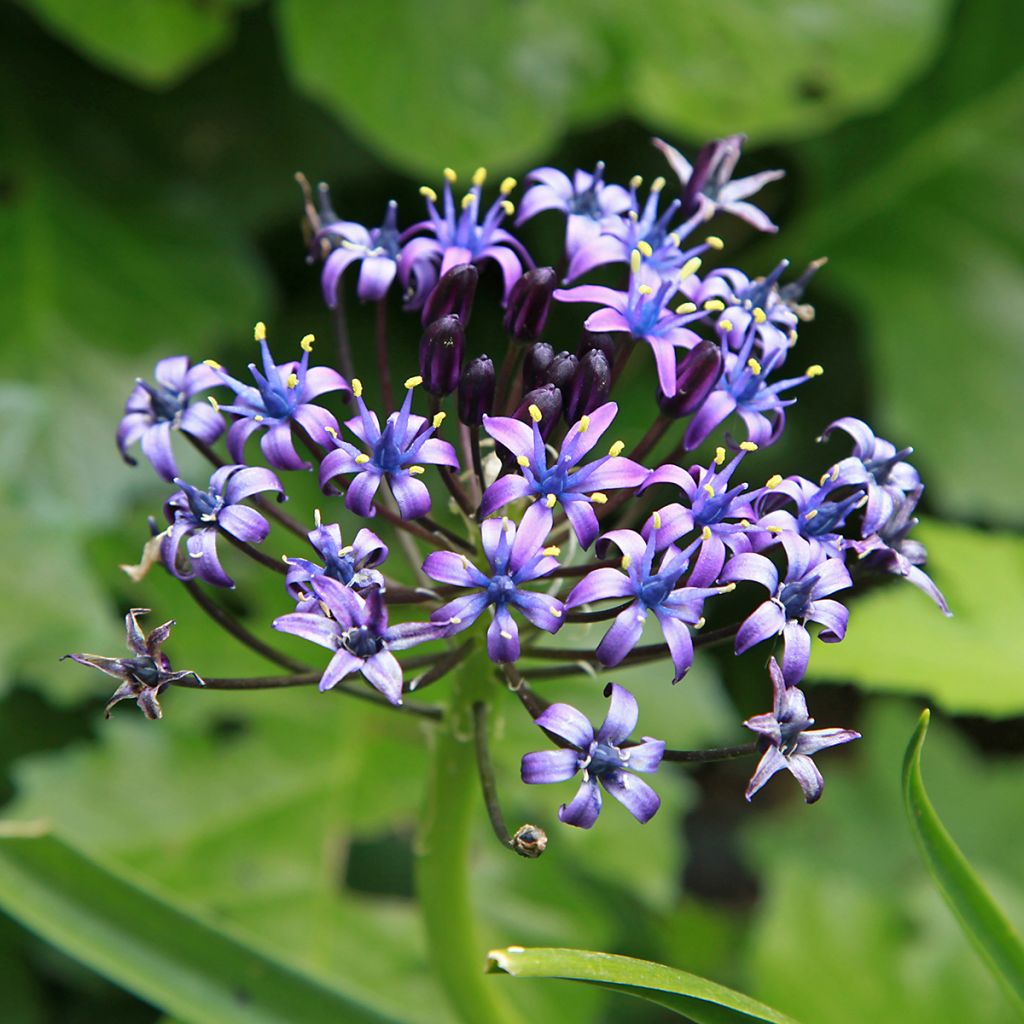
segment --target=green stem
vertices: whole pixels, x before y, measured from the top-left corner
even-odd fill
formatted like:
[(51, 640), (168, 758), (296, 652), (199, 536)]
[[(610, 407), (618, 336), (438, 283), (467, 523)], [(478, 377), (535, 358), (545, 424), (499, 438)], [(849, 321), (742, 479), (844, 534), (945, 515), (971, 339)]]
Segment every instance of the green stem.
[(482, 806), (476, 762), (472, 709), (474, 700), (482, 699), (492, 688), (486, 688), (489, 664), (485, 653), (475, 652), (451, 675), (451, 700), (446, 716), (438, 726), (417, 846), (417, 886), (433, 968), (458, 1018), (466, 1024), (521, 1024), (521, 1019), (505, 1001), (500, 990), (483, 972), (487, 945), (478, 938), (474, 910), (470, 896), (470, 845)]

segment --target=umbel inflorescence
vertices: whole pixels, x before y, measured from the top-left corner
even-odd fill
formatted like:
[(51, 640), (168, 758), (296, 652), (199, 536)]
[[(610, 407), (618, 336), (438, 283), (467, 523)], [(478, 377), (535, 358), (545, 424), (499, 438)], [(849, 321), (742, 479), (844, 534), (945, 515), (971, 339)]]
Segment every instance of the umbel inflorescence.
[[(517, 182), (506, 177), (489, 198), (482, 168), (461, 191), (456, 173), (446, 169), (440, 193), (424, 185), (426, 217), (402, 229), (394, 202), (375, 229), (338, 217), (326, 186), (305, 195), (311, 259), (322, 261), (321, 280), (336, 337), (337, 368), (310, 364), (314, 336), (301, 339), (299, 359), (276, 363), (262, 323), (255, 330), (260, 359), (236, 377), (212, 360), (165, 359), (131, 392), (116, 440), (127, 462), (134, 445), (173, 488), (143, 563), (161, 562), (220, 625), (289, 673), (252, 679), (211, 679), (173, 670), (160, 649), (173, 623), (142, 635), (134, 608), (128, 617), (129, 658), (70, 655), (122, 680), (111, 704), (132, 697), (149, 718), (161, 716), (158, 695), (170, 685), (242, 688), (316, 683), (432, 719), (445, 714), (419, 695), (478, 651), (487, 651), (493, 693), (473, 706), (481, 744), (487, 706), (503, 700), (521, 704), (548, 739), (548, 749), (525, 753), (520, 772), (525, 783), (581, 782), (558, 816), (571, 826), (592, 827), (606, 790), (643, 823), (657, 811), (660, 799), (643, 778), (666, 763), (760, 754), (746, 797), (785, 767), (812, 802), (823, 784), (812, 754), (858, 737), (848, 729), (814, 729), (801, 686), (815, 642), (840, 642), (848, 625), (845, 597), (864, 580), (886, 574), (908, 579), (948, 614), (943, 597), (924, 571), (924, 548), (910, 537), (923, 487), (907, 456), (856, 418), (839, 417), (821, 431), (853, 440), (802, 476), (766, 475), (760, 453), (779, 439), (800, 388), (823, 373), (817, 364), (795, 364), (800, 323), (813, 315), (802, 294), (821, 261), (791, 279), (786, 262), (758, 276), (728, 265), (708, 221), (739, 216), (760, 232), (778, 229), (750, 199), (781, 171), (734, 179), (742, 136), (706, 145), (692, 164), (660, 140), (674, 180), (606, 182), (603, 165), (569, 175), (549, 166), (530, 171), (516, 209)], [(750, 743), (704, 751), (671, 750), (662, 739), (635, 737), (638, 697), (606, 678), (617, 666), (648, 664), (650, 688), (683, 681), (699, 648), (726, 643), (762, 659), (772, 686), (772, 710), (742, 723), (758, 737)], [(213, 595), (233, 585), (228, 558), (253, 560), (279, 579), (281, 611), (272, 626), (325, 649), (307, 666), (251, 634)], [(610, 704), (598, 730), (574, 707), (544, 700), (544, 681), (572, 675), (600, 681)], [(419, 365), (396, 374), (388, 347), (387, 311), (400, 305), (422, 328)], [(513, 232), (539, 215), (564, 220), (564, 244), (545, 267)], [(349, 339), (345, 294), (353, 285), (357, 299), (377, 306), (376, 349)], [(283, 513), (287, 475), (316, 472), (321, 508)], [(174, 433), (203, 453), (213, 469), (208, 480), (179, 477)], [(478, 285), (489, 287), (493, 263), (503, 323), (472, 320)], [(585, 307), (573, 337), (543, 340), (551, 309)], [(631, 406), (648, 408), (646, 433), (616, 430), (616, 416), (628, 380)], [(543, 832), (527, 825), (511, 838), (492, 812), (497, 834), (527, 856), (543, 850)], [(619, 286), (586, 282), (595, 273)]]

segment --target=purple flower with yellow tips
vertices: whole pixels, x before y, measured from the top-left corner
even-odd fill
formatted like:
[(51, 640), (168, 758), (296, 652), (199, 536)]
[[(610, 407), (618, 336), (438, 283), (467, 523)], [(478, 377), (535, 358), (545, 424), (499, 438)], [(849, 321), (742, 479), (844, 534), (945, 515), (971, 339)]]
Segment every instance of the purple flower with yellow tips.
[(523, 585), (547, 575), (558, 567), (558, 548), (544, 548), (546, 534), (524, 522), (519, 528), (507, 518), (485, 520), (481, 525), (481, 541), (489, 572), (482, 572), (463, 555), (448, 551), (430, 553), (422, 565), (425, 574), (436, 581), (475, 591), (446, 603), (431, 615), (432, 622), (444, 628), (446, 635), (454, 635), (470, 627), (488, 607), (494, 608), (494, 616), (487, 633), (488, 654), (494, 662), (514, 662), (520, 655), (518, 628), (510, 609), (517, 609), (532, 624), (550, 633), (556, 632), (562, 624), (562, 603), (553, 596), (523, 589)]
[(191, 366), (187, 356), (176, 356), (160, 360), (154, 370), (154, 384), (139, 378), (126, 403), (124, 414), (119, 424), (116, 437), (118, 447), (124, 460), (132, 466), (137, 461), (128, 454), (129, 447), (139, 441), (143, 453), (160, 476), (169, 481), (179, 474), (171, 443), (171, 431), (179, 430), (208, 445), (217, 440), (225, 426), (223, 418), (207, 403), (194, 401), (196, 395), (221, 383), (214, 371), (204, 364)]
[(352, 389), (359, 415), (345, 423), (346, 427), (368, 450), (362, 451), (352, 444), (335, 438), (336, 447), (325, 456), (320, 467), (319, 480), (322, 488), (337, 477), (354, 474), (346, 489), (345, 506), (358, 515), (372, 518), (376, 513), (374, 499), (382, 481), (387, 481), (403, 519), (414, 519), (427, 514), (432, 506), (429, 491), (420, 478), (426, 465), (442, 465), (458, 469), (458, 459), (451, 444), (432, 436), (443, 420), (445, 413), (438, 413), (431, 421), (410, 412), (413, 390), (423, 379), (417, 376), (405, 380), (406, 394), (399, 412), (390, 413), (382, 431), (376, 414), (368, 410), (362, 398), (362, 383), (352, 380)]
[[(207, 490), (201, 490), (176, 477), (174, 482), (181, 488), (165, 503), (165, 513), (170, 524), (161, 544), (161, 557), (168, 570), (178, 578), (186, 581), (198, 577), (216, 586), (233, 588), (235, 584), (222, 567), (217, 552), (216, 542), (218, 533), (223, 532), (244, 543), (257, 545), (267, 538), (270, 526), (259, 512), (241, 503), (254, 494), (271, 491), (284, 495), (284, 488), (274, 473), (264, 468), (227, 465), (214, 470)], [(186, 541), (187, 560), (179, 562), (179, 550), (182, 540)]]
[(426, 200), (429, 218), (406, 229), (402, 235), (403, 248), (399, 261), (399, 272), (404, 284), (417, 265), (426, 262), (435, 267), (440, 276), (459, 264), (478, 264), (490, 260), (498, 265), (503, 276), (503, 304), (507, 302), (512, 288), (525, 268), (533, 268), (533, 263), (524, 246), (500, 224), (514, 212), (514, 204), (507, 198), (516, 185), (515, 178), (504, 178), (499, 187), (499, 198), (484, 212), (482, 206), (482, 191), (486, 176), (485, 168), (478, 168), (472, 178), (471, 187), (457, 207), (451, 189), (457, 178), (450, 168), (445, 171), (441, 212), (437, 209), (438, 195), (431, 187), (423, 186), (420, 191)]
[(163, 717), (158, 697), (170, 684), (189, 678), (203, 686), (203, 680), (193, 670), (173, 671), (167, 657), (160, 649), (169, 637), (175, 622), (170, 620), (155, 628), (146, 636), (137, 622), (139, 616), (149, 614), (149, 609), (133, 608), (125, 617), (126, 643), (133, 656), (128, 658), (114, 658), (84, 653), (66, 654), (60, 660), (69, 659), (96, 669), (123, 681), (105, 706), (105, 717), (109, 718), (113, 707), (122, 700), (134, 699), (147, 718), (154, 720)]
[(574, 707), (561, 703), (552, 704), (533, 721), (563, 744), (559, 749), (528, 753), (522, 757), (521, 776), (526, 784), (546, 784), (567, 781), (582, 772), (582, 781), (574, 799), (559, 809), (559, 819), (566, 824), (588, 829), (596, 822), (602, 806), (601, 787), (620, 802), (642, 825), (650, 820), (660, 807), (660, 798), (650, 786), (632, 773), (654, 773), (660, 765), (665, 749), (665, 742), (644, 736), (641, 743), (626, 744), (638, 721), (638, 705), (632, 694), (622, 687), (610, 682), (604, 692), (611, 702), (604, 722), (596, 734), (588, 719)]
[(336, 434), (338, 425), (333, 415), (311, 401), (326, 393), (337, 391), (350, 392), (350, 386), (341, 375), (327, 367), (308, 367), (314, 336), (308, 334), (301, 340), (302, 356), (300, 361), (275, 365), (267, 343), (265, 325), (257, 323), (254, 333), (262, 354), (262, 373), (253, 362), (248, 367), (257, 385), (248, 385), (227, 374), (219, 364), (211, 360), (205, 364), (214, 370), (222, 383), (232, 389), (237, 396), (236, 404), (216, 406), (219, 410), (239, 416), (228, 431), (227, 446), (232, 459), (239, 463), (244, 462), (245, 444), (253, 433), (262, 429), (267, 431), (261, 439), (261, 448), (269, 463), (276, 468), (290, 470), (309, 469), (310, 465), (299, 456), (294, 447), (293, 428), (297, 426), (315, 443), (326, 446), (332, 432)]
[(769, 671), (773, 686), (773, 712), (755, 716), (743, 722), (747, 728), (758, 734), (764, 747), (764, 753), (747, 787), (745, 796), (748, 801), (780, 770), (788, 770), (801, 786), (805, 800), (809, 804), (819, 800), (825, 782), (811, 757), (822, 750), (859, 739), (860, 733), (846, 729), (809, 729), (815, 722), (809, 715), (804, 694), (794, 686), (788, 686), (775, 658), (769, 660)]
[(403, 676), (401, 666), (393, 653), (436, 638), (441, 634), (436, 626), (426, 623), (404, 623), (389, 627), (387, 609), (379, 589), (371, 588), (361, 594), (324, 574), (311, 580), (310, 587), (329, 615), (295, 612), (279, 617), (273, 623), (274, 629), (300, 637), (335, 652), (318, 685), (321, 691), (329, 690), (351, 674), (358, 672), (394, 706), (402, 703)]
[(618, 614), (597, 648), (597, 658), (606, 668), (618, 665), (638, 643), (648, 616), (653, 614), (660, 626), (671, 655), (675, 671), (673, 682), (679, 682), (693, 662), (693, 645), (688, 626), (702, 624), (703, 601), (734, 587), (708, 587), (714, 576), (704, 577), (692, 573), (686, 586), (679, 586), (679, 581), (689, 568), (691, 555), (699, 540), (683, 550), (671, 545), (665, 549), (655, 570), (657, 527), (661, 525), (659, 514), (655, 512), (648, 540), (632, 530), (615, 530), (603, 535), (601, 544), (614, 544), (622, 552), (621, 571), (612, 567), (597, 568), (576, 585), (566, 600), (566, 609), (610, 599), (626, 600), (626, 604)]
[(761, 190), (766, 184), (784, 177), (785, 172), (780, 170), (767, 171), (733, 180), (733, 173), (739, 160), (745, 135), (736, 134), (711, 142), (703, 147), (692, 165), (678, 150), (662, 140), (656, 138), (653, 143), (665, 156), (684, 188), (683, 205), (684, 217), (698, 211), (707, 220), (720, 211), (736, 216), (762, 232), (777, 232), (778, 228), (764, 212), (747, 200)]
[(852, 586), (852, 581), (843, 561), (835, 559), (813, 562), (809, 545), (794, 545), (787, 549), (788, 565), (786, 575), (780, 579), (778, 570), (767, 557), (756, 553), (740, 553), (730, 558), (720, 576), (722, 582), (753, 581), (764, 587), (770, 595), (740, 626), (735, 641), (736, 654), (742, 654), (760, 642), (781, 635), (784, 643), (782, 670), (787, 683), (793, 686), (803, 678), (809, 661), (811, 638), (806, 625), (810, 620), (823, 626), (818, 636), (823, 642), (834, 643), (844, 639), (850, 611), (828, 596)]
[(539, 425), (544, 416), (538, 406), (530, 406), (531, 425), (512, 418), (483, 416), (484, 429), (515, 457), (522, 475), (509, 474), (501, 477), (488, 488), (483, 497), (480, 513), (485, 517), (519, 499), (530, 497), (535, 499), (524, 515), (520, 530), (526, 530), (530, 536), (547, 535), (553, 523), (553, 510), (557, 504), (562, 507), (582, 547), (589, 548), (599, 533), (599, 524), (592, 506), (607, 501), (606, 490), (639, 486), (646, 478), (648, 470), (622, 455), (623, 442), (614, 442), (607, 455), (580, 467), (580, 462), (595, 446), (614, 420), (618, 408), (615, 402), (608, 402), (581, 418), (569, 430), (553, 465), (548, 466), (548, 455)]
[(588, 317), (584, 324), (586, 330), (594, 332), (626, 332), (635, 339), (646, 341), (652, 349), (657, 369), (660, 391), (670, 397), (675, 394), (677, 383), (675, 348), (691, 349), (701, 341), (700, 336), (684, 326), (707, 315), (690, 304), (684, 304), (672, 312), (667, 306), (679, 289), (680, 279), (699, 267), (701, 261), (696, 256), (669, 280), (663, 280), (643, 263), (641, 250), (634, 249), (630, 257), (631, 272), (628, 291), (620, 292), (605, 286), (585, 285), (554, 292), (556, 301), (592, 303), (603, 307)]

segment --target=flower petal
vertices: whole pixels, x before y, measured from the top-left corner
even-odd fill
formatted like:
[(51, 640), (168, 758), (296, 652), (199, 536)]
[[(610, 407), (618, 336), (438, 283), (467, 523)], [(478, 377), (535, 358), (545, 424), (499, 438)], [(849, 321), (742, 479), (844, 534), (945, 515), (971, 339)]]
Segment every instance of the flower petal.
[(601, 782), (605, 789), (617, 800), (642, 824), (650, 820), (660, 807), (660, 796), (644, 781), (624, 771), (601, 777)]
[(521, 764), (521, 777), (523, 782), (529, 784), (537, 784), (556, 783), (566, 781), (574, 776), (578, 770), (579, 755), (574, 749), (559, 749), (528, 753), (523, 756)]
[(553, 703), (534, 719), (534, 723), (548, 732), (568, 742), (581, 751), (587, 750), (595, 738), (593, 729), (588, 719), (578, 710), (570, 705), (562, 703)]
[(619, 685), (611, 683), (609, 687), (610, 704), (604, 721), (597, 735), (597, 741), (619, 746), (628, 738), (636, 726), (638, 718), (638, 704), (632, 693)]
[(574, 799), (567, 805), (563, 804), (558, 813), (559, 819), (564, 823), (586, 829), (591, 828), (598, 818), (602, 803), (601, 793), (596, 781), (592, 778), (581, 784)]

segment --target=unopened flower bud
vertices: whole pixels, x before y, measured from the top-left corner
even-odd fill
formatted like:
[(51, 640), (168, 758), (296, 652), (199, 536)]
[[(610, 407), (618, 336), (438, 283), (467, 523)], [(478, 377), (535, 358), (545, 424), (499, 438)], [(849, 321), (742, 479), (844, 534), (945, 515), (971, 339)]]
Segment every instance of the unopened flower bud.
[(676, 378), (677, 384), (675, 396), (665, 396), (658, 392), (657, 401), (663, 414), (672, 418), (681, 418), (693, 412), (701, 406), (718, 380), (722, 370), (722, 357), (720, 347), (710, 340), (703, 340), (689, 352), (678, 365)]
[(428, 297), (422, 313), (422, 323), (426, 325), (448, 315), (458, 315), (465, 329), (469, 323), (479, 275), (476, 267), (471, 264), (460, 264), (449, 269), (439, 280)]
[(513, 414), (514, 418), (530, 423), (535, 417), (534, 409), (538, 410), (541, 418), (537, 420), (542, 438), (546, 439), (558, 421), (562, 411), (563, 399), (560, 390), (553, 385), (548, 384), (529, 391), (523, 398)]
[(425, 390), (432, 395), (443, 397), (455, 391), (459, 384), (462, 356), (465, 345), (465, 335), (461, 319), (458, 315), (452, 314), (431, 322), (421, 338), (419, 353), (419, 366)]
[(557, 283), (557, 275), (552, 267), (540, 267), (523, 274), (514, 285), (510, 293), (504, 320), (505, 331), (511, 338), (521, 341), (534, 341), (540, 337), (546, 323), (554, 289)]
[(542, 386), (548, 382), (547, 371), (554, 358), (555, 353), (551, 345), (543, 342), (538, 342), (529, 346), (524, 359), (523, 378), (526, 389), (528, 390)]
[(545, 383), (549, 383), (563, 391), (563, 396), (576, 373), (579, 361), (575, 355), (563, 351), (554, 356), (545, 373)]
[(463, 368), (458, 385), (458, 415), (461, 422), (469, 426), (480, 426), (483, 421), (483, 416), (493, 411), (496, 386), (496, 374), (492, 360), (486, 354), (469, 360)]
[(613, 334), (605, 332), (594, 332), (584, 331), (577, 350), (578, 357), (582, 359), (589, 350), (597, 350), (603, 353), (609, 365), (614, 364), (615, 338)]
[(604, 353), (597, 348), (589, 350), (583, 354), (568, 389), (563, 391), (565, 421), (570, 424), (578, 421), (581, 416), (589, 414), (607, 401), (611, 387), (611, 366)]

